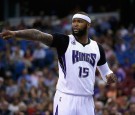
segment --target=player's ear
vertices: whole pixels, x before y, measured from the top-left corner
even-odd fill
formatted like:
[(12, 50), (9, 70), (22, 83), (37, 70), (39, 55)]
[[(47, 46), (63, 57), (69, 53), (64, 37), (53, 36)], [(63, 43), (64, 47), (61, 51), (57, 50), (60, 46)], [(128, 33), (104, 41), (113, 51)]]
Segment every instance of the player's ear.
[(92, 24), (88, 23), (87, 24), (87, 28), (90, 28), (90, 25)]

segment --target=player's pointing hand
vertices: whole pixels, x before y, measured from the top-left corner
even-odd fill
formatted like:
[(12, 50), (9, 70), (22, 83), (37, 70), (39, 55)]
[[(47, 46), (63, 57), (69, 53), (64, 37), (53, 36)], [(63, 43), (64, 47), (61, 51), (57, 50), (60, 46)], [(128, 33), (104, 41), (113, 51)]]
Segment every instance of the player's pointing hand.
[(12, 37), (15, 37), (15, 31), (11, 31), (7, 30), (5, 31), (1, 33), (0, 32), (0, 37), (2, 37), (4, 39), (8, 39)]

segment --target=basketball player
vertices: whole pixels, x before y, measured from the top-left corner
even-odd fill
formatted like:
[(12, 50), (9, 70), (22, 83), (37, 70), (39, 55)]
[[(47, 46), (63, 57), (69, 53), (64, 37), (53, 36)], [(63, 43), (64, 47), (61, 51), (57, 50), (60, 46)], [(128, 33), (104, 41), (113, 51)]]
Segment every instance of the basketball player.
[(14, 31), (7, 31), (3, 32), (0, 34), (3, 39), (7, 39), (11, 37), (15, 37), (20, 38), (27, 40), (40, 41), (45, 44), (51, 47), (55, 47), (57, 49), (58, 57), (59, 73), (59, 77), (56, 89), (56, 93), (54, 99), (54, 106), (53, 115), (95, 115), (94, 112), (93, 89), (94, 91), (95, 75), (96, 67), (97, 67), (104, 81), (105, 81), (109, 84), (110, 83), (116, 82), (116, 78), (112, 71), (110, 69), (106, 61), (105, 54), (103, 49), (102, 46), (95, 41), (91, 40), (88, 36), (88, 30), (90, 26), (91, 22), (90, 18), (86, 13), (82, 12), (78, 12), (73, 16), (72, 21), (72, 34), (70, 35), (65, 35), (57, 33), (53, 34), (47, 34), (35, 29), (29, 29)]

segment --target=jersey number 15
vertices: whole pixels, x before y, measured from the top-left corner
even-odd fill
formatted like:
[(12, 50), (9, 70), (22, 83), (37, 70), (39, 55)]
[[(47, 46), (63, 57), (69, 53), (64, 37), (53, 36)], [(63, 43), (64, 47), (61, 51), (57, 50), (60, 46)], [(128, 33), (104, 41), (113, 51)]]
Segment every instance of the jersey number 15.
[(80, 78), (84, 78), (88, 77), (89, 73), (89, 68), (83, 67), (79, 67), (79, 76)]

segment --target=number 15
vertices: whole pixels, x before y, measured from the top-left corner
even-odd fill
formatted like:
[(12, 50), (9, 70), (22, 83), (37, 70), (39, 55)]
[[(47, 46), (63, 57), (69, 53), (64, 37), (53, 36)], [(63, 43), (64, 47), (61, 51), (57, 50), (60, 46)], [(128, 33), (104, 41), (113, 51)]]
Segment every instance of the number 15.
[(79, 77), (82, 78), (88, 77), (89, 73), (89, 68), (83, 67), (79, 67)]

